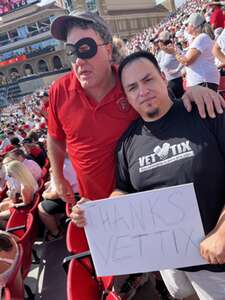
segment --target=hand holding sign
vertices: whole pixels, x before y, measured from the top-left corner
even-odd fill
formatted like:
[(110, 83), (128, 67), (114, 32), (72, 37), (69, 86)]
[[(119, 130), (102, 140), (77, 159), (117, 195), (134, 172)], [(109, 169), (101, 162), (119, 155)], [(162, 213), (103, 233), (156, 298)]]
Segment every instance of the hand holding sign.
[(98, 276), (118, 275), (152, 271), (173, 268), (204, 264), (207, 263), (201, 257), (199, 253), (199, 245), (204, 236), (204, 232), (202, 226), (193, 185), (188, 183), (185, 185), (132, 194), (121, 197), (85, 203), (82, 206), (85, 212), (87, 223), (85, 230), (91, 252)]

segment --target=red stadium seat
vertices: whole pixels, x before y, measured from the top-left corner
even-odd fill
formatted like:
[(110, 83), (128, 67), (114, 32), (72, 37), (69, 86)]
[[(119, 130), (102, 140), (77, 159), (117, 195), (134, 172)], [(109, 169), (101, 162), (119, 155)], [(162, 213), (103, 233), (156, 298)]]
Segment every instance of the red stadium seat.
[(1, 201), (2, 200), (6, 197), (6, 195), (8, 188), (6, 184), (5, 184), (1, 192), (0, 193), (0, 203)]
[(10, 209), (11, 213), (11, 215), (12, 215), (14, 211), (23, 211), (23, 212), (28, 214), (30, 211), (33, 215), (37, 215), (38, 205), (40, 203), (41, 199), (41, 195), (40, 191), (39, 191), (34, 194), (34, 198), (32, 202), (30, 203), (32, 204), (22, 206), (17, 208), (12, 208)]
[(42, 168), (41, 178), (45, 181), (47, 180), (48, 174), (48, 169), (45, 167)]
[[(13, 232), (19, 239), (18, 238), (18, 243), (22, 246), (23, 250), (22, 265), (22, 272), (23, 278), (25, 278), (29, 272), (32, 261), (32, 248), (34, 240), (33, 232), (34, 226), (34, 218), (32, 213), (28, 213), (28, 214), (24, 211), (19, 210), (15, 210), (10, 217), (9, 221), (7, 223), (6, 230), (9, 232)], [(25, 225), (25, 229), (18, 229), (15, 227), (22, 226)]]
[[(81, 300), (98, 299), (100, 300), (102, 295), (107, 291), (107, 298), (110, 294), (108, 293), (112, 290), (113, 277), (111, 276), (101, 278), (97, 278), (95, 272), (90, 253), (88, 250), (88, 244), (86, 238), (85, 233), (83, 229), (79, 228), (71, 221), (68, 226), (67, 233), (67, 247), (70, 252), (75, 254), (64, 259), (64, 264), (68, 264), (70, 260), (72, 260), (69, 265), (69, 270), (67, 280), (67, 291), (68, 299), (77, 299)], [(84, 292), (83, 289), (76, 291), (79, 285), (74, 285), (74, 280), (75, 276), (78, 283), (81, 279), (84, 285), (88, 287)], [(112, 292), (111, 299), (119, 299)], [(97, 298), (90, 298), (93, 292), (93, 297), (99, 297)], [(79, 298), (76, 297), (79, 293)], [(80, 273), (82, 275), (80, 278)]]
[(80, 253), (88, 250), (88, 245), (84, 230), (82, 228), (78, 228), (73, 222), (70, 222), (67, 229), (67, 233), (66, 240), (67, 248), (70, 253)]
[(72, 204), (67, 202), (66, 205), (66, 213), (67, 217), (71, 217), (70, 216), (72, 209)]
[(45, 161), (44, 168), (46, 168), (48, 171), (50, 167), (50, 162), (48, 158), (47, 157)]
[(98, 300), (105, 299), (120, 299), (110, 290), (112, 289), (113, 277), (111, 276), (106, 277), (102, 278), (96, 276), (94, 266), (91, 259), (90, 250), (82, 253), (66, 257), (63, 262), (63, 266), (66, 271), (69, 263), (67, 279), (67, 299), (72, 300), (90, 300), (94, 299)]
[(67, 277), (67, 299), (70, 300), (99, 300), (101, 299), (98, 281), (92, 277), (88, 270), (83, 266), (76, 260), (72, 260), (70, 264), (69, 271)]
[(41, 196), (38, 191), (36, 194), (35, 192), (34, 198), (32, 204), (32, 206), (29, 210), (30, 213), (34, 214), (36, 213), (38, 208), (38, 204), (40, 203)]
[(42, 178), (38, 180), (38, 185), (39, 187), (38, 191), (41, 195), (44, 190), (44, 188), (45, 180)]

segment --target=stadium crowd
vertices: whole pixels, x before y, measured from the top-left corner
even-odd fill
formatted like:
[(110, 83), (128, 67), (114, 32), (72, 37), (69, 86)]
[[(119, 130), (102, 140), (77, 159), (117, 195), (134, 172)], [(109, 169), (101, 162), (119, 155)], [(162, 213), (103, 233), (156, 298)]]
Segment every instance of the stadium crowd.
[[(83, 227), (86, 223), (85, 215), (79, 205), (88, 200), (93, 200), (156, 188), (193, 182), (195, 186), (206, 236), (199, 246), (201, 255), (206, 261), (206, 265), (184, 270), (165, 270), (168, 272), (129, 275), (113, 280), (115, 299), (128, 299), (141, 300), (154, 299), (219, 300), (225, 299), (225, 256), (224, 205), (222, 184), (225, 172), (225, 147), (223, 135), (225, 123), (224, 112), (225, 100), (215, 92), (220, 91), (225, 63), (225, 17), (223, 3), (217, 1), (187, 0), (181, 7), (171, 14), (159, 24), (140, 33), (126, 42), (117, 37), (112, 38), (110, 30), (102, 18), (93, 13), (83, 12), (57, 18), (50, 27), (53, 37), (66, 43), (66, 52), (72, 64), (72, 71), (46, 88), (40, 89), (33, 94), (25, 97), (19, 102), (1, 110), (0, 117), (1, 128), (0, 135), (0, 197), (0, 239), (5, 242), (0, 245), (0, 290), (7, 286), (7, 280), (2, 280), (4, 272), (8, 271), (19, 259), (13, 252), (13, 264), (4, 258), (5, 253), (12, 251), (12, 245), (18, 251), (6, 232), (8, 222), (22, 208), (33, 212), (35, 208), (46, 229), (44, 242), (51, 242), (65, 236), (65, 227), (57, 216), (70, 217), (79, 234), (80, 239), (77, 243), (88, 249)], [(160, 142), (167, 142), (171, 133), (183, 138), (187, 135), (193, 136), (193, 119), (198, 125), (192, 143), (197, 149), (201, 161), (208, 162), (213, 151), (220, 158), (214, 162), (219, 171), (217, 176), (213, 166), (209, 164), (209, 170), (202, 165), (197, 166), (201, 170), (189, 170), (185, 163), (176, 167), (185, 170), (182, 174), (173, 169), (175, 175), (171, 174), (170, 166), (154, 175), (139, 178), (134, 168), (133, 156), (139, 157), (147, 146), (153, 148)], [(212, 180), (215, 195), (219, 198), (216, 203), (211, 203), (211, 190), (203, 194), (202, 185), (207, 186), (212, 169), (218, 182)], [(148, 112), (152, 104), (142, 105), (136, 101), (149, 98), (161, 101), (154, 112)], [(204, 150), (205, 135), (208, 143), (214, 146), (205, 155)], [(157, 132), (157, 126), (165, 129), (164, 133)], [(137, 119), (140, 114), (139, 122), (129, 127), (131, 123)], [(154, 176), (165, 178), (163, 182), (159, 182)], [(131, 138), (136, 146), (134, 150), (130, 144)], [(140, 135), (143, 140), (136, 140), (135, 134)], [(151, 136), (155, 143), (147, 140), (146, 136)], [(85, 65), (85, 60), (91, 60), (91, 65)], [(204, 204), (204, 195), (210, 204)], [(188, 121), (188, 131), (184, 128)], [(182, 106), (182, 97), (186, 109)], [(164, 134), (168, 127), (168, 136)], [(119, 71), (115, 64), (120, 64)], [(37, 193), (40, 197), (36, 203)], [(192, 107), (197, 104), (198, 110)], [(203, 136), (202, 140), (198, 140), (199, 136)], [(185, 131), (177, 131), (181, 128)]]

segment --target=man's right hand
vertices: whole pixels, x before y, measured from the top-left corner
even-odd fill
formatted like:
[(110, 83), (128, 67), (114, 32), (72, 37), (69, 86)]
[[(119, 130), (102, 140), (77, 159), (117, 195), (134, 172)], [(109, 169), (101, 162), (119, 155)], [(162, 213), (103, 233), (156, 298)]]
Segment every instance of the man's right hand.
[(77, 203), (72, 209), (72, 214), (71, 212), (70, 217), (72, 220), (76, 225), (77, 226), (81, 228), (85, 226), (86, 225), (86, 221), (85, 217), (84, 210), (81, 209), (80, 204), (84, 203), (90, 200), (82, 197), (81, 200), (77, 202)]
[(61, 199), (69, 203), (70, 203), (74, 204), (75, 202), (74, 194), (70, 183), (64, 178), (61, 178), (57, 180), (55, 178), (56, 189), (58, 194)]

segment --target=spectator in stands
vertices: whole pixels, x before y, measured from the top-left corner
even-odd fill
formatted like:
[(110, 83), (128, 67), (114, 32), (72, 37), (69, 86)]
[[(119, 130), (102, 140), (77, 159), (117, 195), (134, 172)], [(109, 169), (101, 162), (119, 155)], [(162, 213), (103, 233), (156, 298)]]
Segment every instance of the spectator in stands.
[(113, 63), (119, 64), (121, 60), (125, 57), (126, 57), (127, 53), (126, 45), (125, 44), (121, 38), (114, 36), (113, 39), (113, 51), (112, 53)]
[[(1, 172), (3, 177), (4, 175), (4, 181), (2, 181), (2, 185), (3, 184), (7, 186), (7, 195), (8, 199), (6, 197), (6, 200), (9, 200), (15, 201), (16, 197), (16, 194), (20, 194), (20, 183), (14, 178), (10, 176), (7, 175), (9, 174), (6, 174), (4, 166), (2, 160), (1, 165)], [(8, 163), (8, 162), (12, 161), (12, 158), (9, 156), (5, 156), (3, 160), (4, 160), (4, 164)]]
[(221, 34), (220, 34), (215, 43), (213, 47), (213, 54), (217, 60), (217, 67), (221, 69), (225, 67), (225, 30), (224, 28)]
[(48, 118), (48, 114), (49, 100), (48, 91), (44, 90), (38, 92), (37, 97), (40, 102), (40, 105), (37, 107), (33, 107), (33, 111), (36, 115), (40, 117), (44, 117), (46, 121)]
[(44, 145), (39, 140), (42, 135), (42, 134), (41, 130), (33, 130), (29, 132), (27, 136), (27, 138), (31, 140), (34, 143), (36, 143), (44, 150), (42, 151), (46, 151), (46, 149)]
[(164, 31), (159, 34), (159, 42), (160, 48), (162, 52), (161, 58), (159, 64), (162, 71), (165, 75), (166, 78), (168, 82), (168, 88), (173, 94), (177, 99), (179, 99), (183, 96), (184, 92), (183, 85), (183, 81), (181, 73), (181, 70), (184, 66), (177, 61), (175, 53), (176, 49), (174, 43), (172, 42), (172, 38), (169, 32), (168, 31)]
[[(51, 86), (50, 93), (48, 140), (48, 152), (58, 193), (61, 197), (68, 201), (74, 202), (73, 192), (70, 185), (63, 175), (63, 166), (67, 143), (68, 147), (68, 152), (78, 177), (80, 191), (82, 196), (93, 200), (106, 197), (112, 192), (115, 180), (114, 151), (119, 138), (129, 125), (137, 116), (128, 103), (120, 87), (116, 73), (116, 69), (111, 65), (112, 55), (112, 37), (109, 29), (104, 20), (96, 14), (89, 12), (74, 12), (69, 16), (60, 16), (53, 21), (51, 28), (52, 36), (67, 43), (65, 48), (74, 70), (58, 80)], [(200, 94), (205, 92), (198, 87), (195, 95), (201, 111), (203, 107)], [(188, 99), (188, 105), (190, 109), (190, 103)]]
[(8, 144), (9, 146), (10, 144), (10, 140), (7, 135), (3, 132), (2, 131), (0, 135), (2, 142), (0, 146), (0, 151), (2, 152)]
[(220, 27), (224, 28), (224, 20), (225, 20), (222, 8), (221, 7), (222, 5), (219, 0), (216, 0), (211, 3), (207, 4), (211, 6), (212, 10), (212, 12), (210, 18), (210, 24), (213, 30)]
[(223, 30), (223, 28), (222, 27), (218, 27), (218, 28), (214, 30), (215, 42), (221, 34)]
[(211, 29), (209, 24), (206, 23), (205, 19), (202, 15), (197, 13), (193, 13), (188, 20), (188, 26), (187, 30), (189, 34), (193, 36), (193, 40), (189, 47), (189, 49), (185, 55), (179, 54), (176, 55), (177, 60), (186, 67), (186, 75), (187, 87), (199, 85), (206, 86), (212, 90), (217, 91), (220, 77), (219, 73), (215, 65), (214, 58), (212, 54), (213, 42), (214, 35)]
[(38, 186), (37, 182), (31, 173), (25, 165), (19, 161), (13, 160), (8, 160), (6, 157), (3, 161), (4, 169), (6, 174), (14, 179), (19, 183), (20, 193), (16, 193), (15, 198), (11, 199), (11, 198), (6, 199), (0, 203), (0, 224), (4, 226), (10, 215), (10, 208), (15, 207), (15, 208), (28, 205), (32, 202), (34, 194), (38, 190)]
[(11, 146), (12, 144), (14, 147), (15, 148), (19, 148), (20, 146), (20, 141), (18, 137), (14, 137), (10, 139)]
[[(48, 241), (56, 239), (62, 236), (62, 230), (59, 224), (57, 224), (57, 218), (54, 216), (57, 214), (65, 214), (65, 203), (64, 199), (61, 199), (57, 191), (53, 175), (51, 174), (50, 182), (48, 182), (47, 189), (43, 192), (43, 196), (44, 200), (39, 205), (39, 214), (40, 218), (48, 230), (46, 238)], [(74, 195), (78, 193), (78, 186), (76, 174), (71, 162), (67, 156), (64, 161), (63, 172), (65, 179), (71, 184)]]
[(28, 156), (29, 157), (38, 163), (38, 164), (41, 168), (45, 165), (45, 161), (47, 157), (47, 155), (45, 151), (36, 143), (32, 142), (32, 140), (28, 138), (25, 138), (22, 143), (25, 150)]
[(27, 159), (27, 158), (23, 150), (21, 149), (15, 149), (11, 151), (10, 151), (8, 155), (6, 156), (12, 157), (10, 158), (15, 159), (23, 163), (29, 170), (33, 176), (36, 180), (37, 181), (41, 178), (42, 172), (41, 167), (35, 161), (31, 159)]

